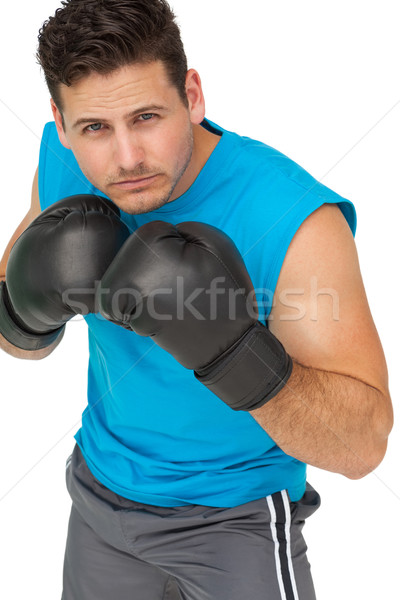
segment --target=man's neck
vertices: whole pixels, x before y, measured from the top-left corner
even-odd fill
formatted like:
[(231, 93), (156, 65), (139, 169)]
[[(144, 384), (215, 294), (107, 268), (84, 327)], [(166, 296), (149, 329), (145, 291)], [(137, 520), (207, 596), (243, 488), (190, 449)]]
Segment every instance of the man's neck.
[(204, 166), (220, 140), (222, 136), (214, 134), (201, 125), (194, 125), (194, 146), (197, 150), (198, 155), (197, 156), (199, 168), (199, 173)]
[(193, 125), (193, 150), (190, 167), (190, 177), (186, 178), (184, 188), (178, 185), (175, 189), (172, 199), (172, 201), (184, 194), (190, 187), (192, 185), (214, 150), (221, 138), (221, 136), (214, 134), (201, 125)]

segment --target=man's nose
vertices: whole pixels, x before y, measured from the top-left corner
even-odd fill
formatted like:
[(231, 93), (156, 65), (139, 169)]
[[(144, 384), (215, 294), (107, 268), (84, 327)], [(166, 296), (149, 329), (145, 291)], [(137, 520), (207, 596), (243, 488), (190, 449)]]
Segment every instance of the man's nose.
[(131, 171), (144, 161), (145, 154), (143, 146), (135, 133), (131, 131), (125, 131), (117, 134), (114, 139), (114, 156), (118, 166), (121, 170)]

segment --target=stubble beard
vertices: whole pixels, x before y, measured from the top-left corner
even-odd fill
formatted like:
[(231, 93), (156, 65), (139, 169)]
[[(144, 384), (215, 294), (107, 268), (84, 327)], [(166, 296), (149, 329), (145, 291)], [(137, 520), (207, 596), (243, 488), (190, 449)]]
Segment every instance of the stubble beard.
[[(168, 191), (160, 196), (154, 198), (150, 201), (146, 197), (146, 191), (144, 194), (139, 190), (130, 193), (131, 197), (127, 200), (121, 200), (115, 199), (110, 195), (111, 200), (124, 212), (131, 215), (147, 213), (157, 210), (169, 202), (178, 183), (181, 179), (189, 166), (193, 153), (193, 132), (191, 128), (187, 137), (185, 151), (185, 161), (183, 165), (174, 175)], [(135, 173), (121, 173), (120, 176), (124, 178), (145, 176), (155, 174), (149, 172), (142, 168), (138, 168)]]

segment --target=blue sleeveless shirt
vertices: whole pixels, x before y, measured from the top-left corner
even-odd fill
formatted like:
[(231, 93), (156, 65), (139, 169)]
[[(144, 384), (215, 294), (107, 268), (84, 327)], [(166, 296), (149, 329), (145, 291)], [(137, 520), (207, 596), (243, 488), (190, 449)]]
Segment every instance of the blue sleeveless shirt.
[[(88, 404), (82, 416), (82, 424), (75, 436), (91, 472), (106, 487), (131, 500), (159, 506), (176, 506), (188, 504), (229, 507), (248, 502), (286, 488), (292, 501), (299, 500), (305, 491), (306, 466), (283, 452), (248, 412), (232, 410), (194, 378), (193, 372), (184, 368), (149, 338), (140, 337), (94, 314), (86, 317), (89, 339)], [(242, 255), (257, 293), (261, 321), (265, 323), (271, 308), (274, 290), (287, 249), (297, 229), (309, 215), (324, 203), (338, 203), (354, 235), (356, 224), (355, 210), (352, 204), (312, 178), (308, 173), (281, 153), (262, 143), (225, 130), (206, 119), (202, 125), (222, 137), (191, 187), (179, 198), (153, 212), (132, 216), (122, 212), (121, 217), (131, 231), (151, 220), (162, 220), (175, 224), (185, 221), (199, 221), (211, 224), (223, 230), (232, 238)], [(80, 193), (93, 193), (103, 196), (83, 175), (72, 152), (60, 144), (54, 123), (47, 123), (44, 129), (39, 159), (39, 196), (42, 210), (64, 197)]]

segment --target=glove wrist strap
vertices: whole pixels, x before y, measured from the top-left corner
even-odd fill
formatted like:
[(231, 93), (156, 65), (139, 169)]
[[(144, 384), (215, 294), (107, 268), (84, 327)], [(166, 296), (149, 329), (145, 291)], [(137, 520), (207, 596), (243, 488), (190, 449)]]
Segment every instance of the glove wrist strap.
[(262, 406), (277, 394), (284, 387), (292, 372), (292, 360), (276, 337), (261, 323), (257, 321), (236, 344), (210, 364), (195, 372), (195, 377), (222, 400), (235, 410), (254, 410)]

